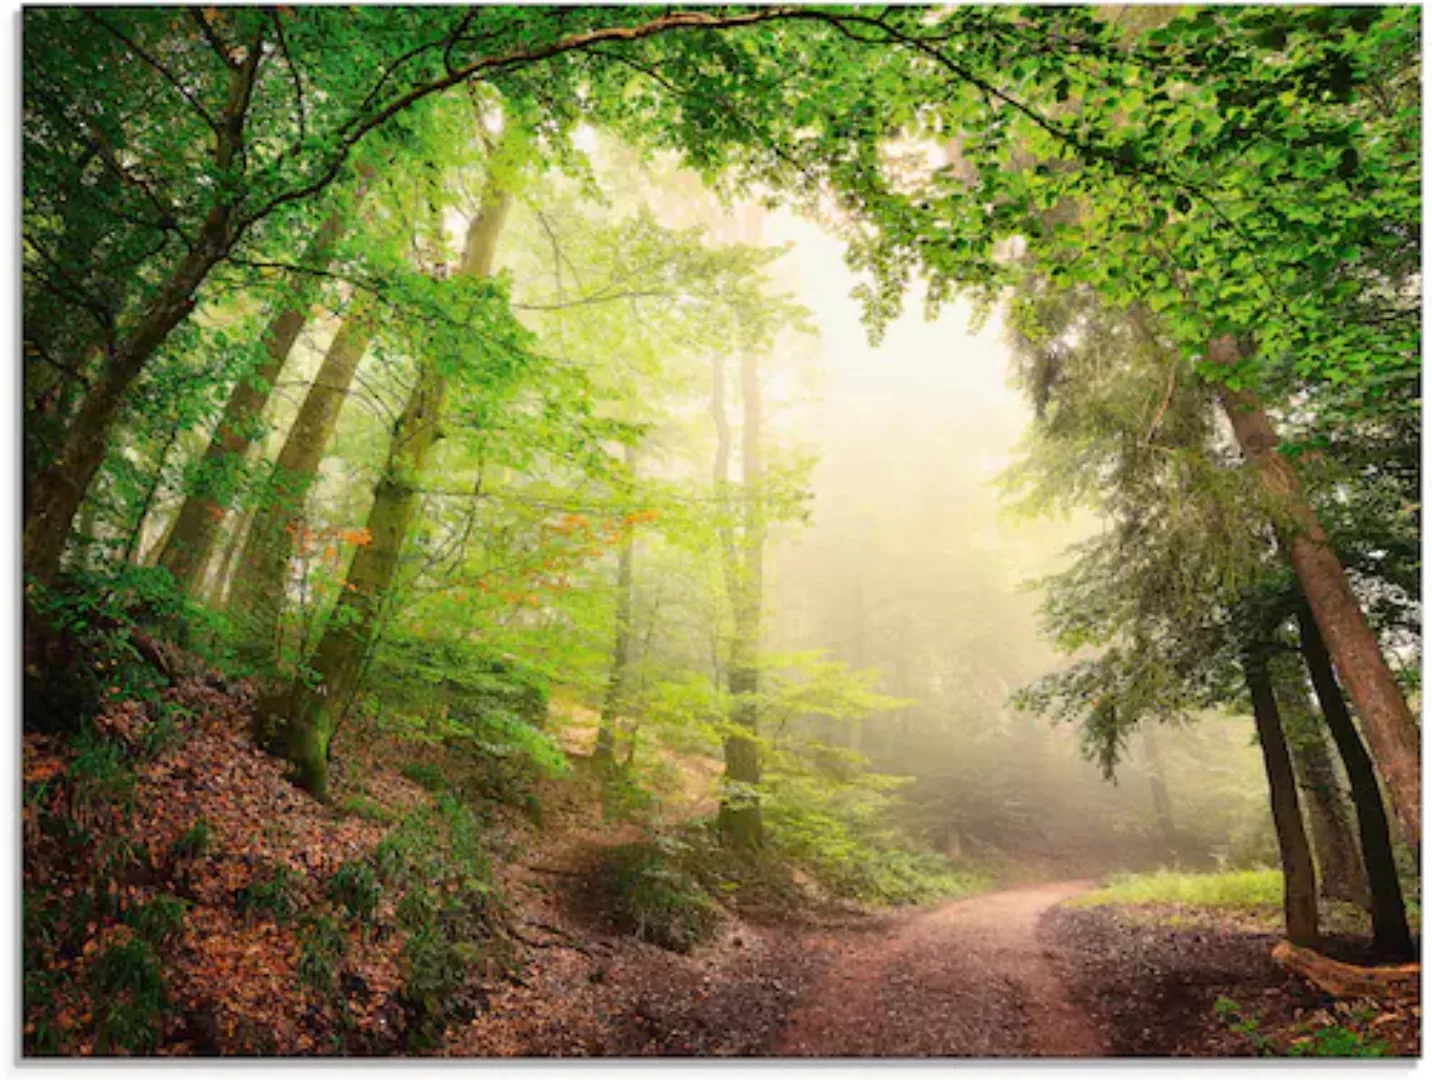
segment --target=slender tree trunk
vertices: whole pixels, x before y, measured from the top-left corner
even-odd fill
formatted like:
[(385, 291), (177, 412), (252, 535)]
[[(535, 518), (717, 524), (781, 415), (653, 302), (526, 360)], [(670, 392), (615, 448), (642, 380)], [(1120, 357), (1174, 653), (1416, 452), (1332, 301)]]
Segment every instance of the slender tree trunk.
[(206, 580), (205, 589), (205, 599), (209, 605), (218, 608), (224, 607), (239, 555), (243, 549), (249, 531), (253, 523), (254, 513), (252, 509), (239, 515), (216, 562), (211, 559), (211, 571)]
[(1314, 620), (1308, 610), (1299, 610), (1300, 645), (1318, 701), (1348, 777), (1368, 887), (1375, 945), (1392, 956), (1405, 957), (1414, 953), (1394, 857), (1389, 824), (1371, 758), (1361, 740), (1337, 682), (1331, 662)]
[[(263, 336), (264, 361), (256, 370), (240, 377), (232, 389), (221, 419), (191, 479), (190, 491), (181, 508), (174, 528), (157, 562), (169, 570), (185, 593), (191, 593), (220, 533), (226, 510), (235, 495), (244, 458), (258, 433), (258, 427), (280, 373), (307, 320), (309, 307), (318, 290), (317, 280), (312, 274), (297, 274), (289, 284), (290, 302), (269, 323)], [(342, 217), (335, 213), (322, 223), (302, 261), (305, 266), (326, 266), (343, 228)]]
[(376, 329), (373, 310), (361, 308), (347, 317), (330, 345), (258, 499), (253, 521), (240, 556), (231, 606), (243, 623), (246, 657), (261, 667), (275, 662), (279, 626), (284, 612), (290, 562), (304, 518), (306, 501), (325, 452), (331, 441), (358, 367)]
[[(403, 548), (421, 500), (419, 485), (429, 453), (440, 437), (440, 422), (447, 382), (433, 364), (427, 362), (397, 424), (384, 473), (377, 486), (366, 525), (373, 539), (355, 554), (336, 604), (309, 664), (316, 677), (312, 682), (298, 680), (284, 693), (263, 700), (256, 716), (259, 739), (271, 744), (275, 733), (294, 767), (296, 781), (323, 802), (328, 800), (328, 769), (330, 740), (356, 693), (384, 603), (392, 585)], [(481, 211), (469, 228), (462, 272), (469, 276), (490, 276), (498, 238), (511, 202), (509, 194), (490, 189)]]
[(1297, 697), (1285, 692), (1278, 695), (1285, 722), (1287, 739), (1301, 790), (1305, 795), (1317, 866), (1321, 895), (1327, 899), (1348, 901), (1367, 909), (1369, 899), (1350, 813), (1326, 739), (1321, 719), (1309, 713), (1301, 692)]
[(145, 522), (153, 508), (154, 502), (163, 483), (164, 471), (180, 433), (179, 428), (174, 428), (167, 437), (146, 490), (123, 554), (123, 561), (140, 565), (139, 555)]
[(1177, 833), (1158, 741), (1153, 731), (1148, 726), (1141, 726), (1141, 733), (1143, 754), (1147, 767), (1147, 774), (1156, 821), (1165, 846), (1171, 850), (1175, 849), (1177, 844)]
[(1319, 938), (1316, 879), (1313, 862), (1301, 816), (1296, 782), (1265, 656), (1256, 650), (1251, 650), (1244, 655), (1243, 666), (1269, 786), (1271, 808), (1277, 837), (1284, 880), (1284, 907), (1286, 935), (1294, 944), (1315, 945)]
[[(625, 703), (630, 659), (632, 607), (633, 603), (634, 525), (625, 536), (618, 561), (616, 624), (607, 691), (601, 714), (594, 757), (598, 765), (609, 768), (614, 762), (616, 724)], [(624, 460), (631, 477), (635, 479), (638, 458), (635, 442), (625, 446)]]
[[(1276, 504), (1282, 540), (1339, 677), (1365, 723), (1372, 755), (1382, 776), (1406, 839), (1420, 859), (1420, 732), (1343, 569), (1289, 462), (1278, 451), (1278, 439), (1271, 422), (1252, 391), (1220, 389), (1219, 398), (1244, 454), (1257, 471), (1262, 486)], [(1207, 356), (1211, 363), (1233, 366), (1242, 356), (1234, 338), (1225, 336), (1211, 341)]]
[[(150, 359), (177, 326), (187, 318), (196, 305), (195, 294), (215, 265), (225, 258), (232, 243), (235, 205), (229, 197), (221, 197), (212, 204), (188, 252), (182, 257), (126, 335), (110, 345), (100, 375), (68, 425), (55, 460), (38, 475), (29, 489), (22, 543), (23, 569), (42, 585), (52, 585), (58, 573), (62, 553), (75, 516), (107, 452), (111, 434), (129, 390)], [(243, 151), (244, 127), (263, 49), (255, 49), (231, 74), (225, 107), (220, 117), (213, 162), (221, 174), (231, 169)]]
[(728, 689), (734, 701), (733, 720), (736, 726), (752, 734), (732, 733), (725, 740), (726, 778), (738, 786), (722, 803), (717, 826), (729, 845), (742, 848), (758, 847), (763, 841), (763, 824), (757, 787), (762, 777), (761, 749), (755, 736), (759, 729), (758, 693), (760, 688), (758, 663), (763, 596), (765, 528), (762, 455), (761, 451), (762, 423), (759, 372), (755, 354), (748, 351), (741, 356), (742, 399), (743, 527), (738, 589), (734, 596), (734, 633), (728, 671)]
[(31, 488), (22, 544), (25, 570), (42, 584), (52, 584), (58, 571), (60, 558), (75, 515), (108, 449), (110, 435), (119, 416), (125, 396), (151, 356), (195, 307), (193, 294), (222, 253), (228, 215), (224, 215), (213, 224), (206, 223), (206, 234), (184, 259), (129, 336), (112, 349), (100, 375), (70, 422), (55, 460), (37, 476)]

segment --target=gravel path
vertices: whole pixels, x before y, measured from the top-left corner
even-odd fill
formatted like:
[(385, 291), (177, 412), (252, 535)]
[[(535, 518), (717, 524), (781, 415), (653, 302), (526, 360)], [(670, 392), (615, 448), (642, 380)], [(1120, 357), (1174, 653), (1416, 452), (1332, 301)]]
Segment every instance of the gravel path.
[(1035, 928), (1041, 914), (1058, 902), (1092, 888), (1089, 882), (1060, 882), (1006, 890), (943, 905), (891, 924), (878, 934), (837, 944), (838, 956), (796, 1006), (781, 1038), (778, 1054), (792, 1056), (835, 1057), (877, 1056), (882, 1057), (1091, 1057), (1109, 1053), (1097, 1027), (1071, 1004), (1052, 958), (1054, 946), (1037, 941)]

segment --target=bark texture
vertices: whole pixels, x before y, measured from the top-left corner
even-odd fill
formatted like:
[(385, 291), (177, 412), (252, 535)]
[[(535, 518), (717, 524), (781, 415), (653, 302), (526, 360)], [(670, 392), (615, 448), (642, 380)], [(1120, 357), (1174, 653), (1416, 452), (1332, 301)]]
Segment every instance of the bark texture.
[[(309, 663), (316, 676), (314, 683), (297, 682), (282, 695), (261, 701), (257, 718), (258, 735), (269, 742), (280, 731), (279, 744), (294, 766), (295, 780), (323, 802), (328, 800), (328, 759), (332, 737), (355, 695), (404, 546), (421, 501), (420, 483), (429, 453), (441, 436), (440, 424), (447, 382), (432, 364), (425, 364), (395, 428), (384, 473), (377, 486), (367, 523), (372, 542), (358, 549), (350, 565), (340, 598)], [(485, 277), (491, 273), (497, 241), (512, 200), (505, 192), (490, 190), (468, 232), (461, 273)]]
[[(185, 593), (193, 593), (200, 575), (212, 551), (237, 486), (237, 471), (257, 434), (258, 425), (284, 365), (307, 320), (307, 310), (317, 292), (317, 279), (311, 274), (296, 274), (288, 284), (290, 302), (269, 322), (263, 337), (264, 360), (255, 371), (240, 378), (233, 387), (218, 426), (199, 462), (190, 492), (181, 507), (174, 527), (159, 556), (158, 564), (168, 569)], [(322, 223), (302, 261), (305, 266), (326, 266), (342, 230), (342, 218), (335, 213)]]
[(1310, 611), (1299, 611), (1300, 646), (1319, 704), (1347, 774), (1354, 809), (1367, 884), (1375, 945), (1387, 954), (1402, 957), (1414, 955), (1394, 854), (1389, 824), (1371, 758), (1363, 744), (1336, 679), (1332, 664)]
[[(1255, 395), (1249, 391), (1223, 389), (1218, 396), (1243, 453), (1256, 470), (1263, 488), (1273, 500), (1283, 542), (1340, 680), (1364, 721), (1373, 758), (1384, 781), (1404, 835), (1415, 852), (1420, 850), (1421, 791), (1420, 772), (1420, 733), (1336, 553), (1310, 504), (1290, 463), (1278, 451), (1277, 434)], [(1209, 343), (1208, 361), (1230, 367), (1242, 357), (1237, 341), (1225, 335)]]
[(1270, 801), (1284, 878), (1284, 910), (1286, 935), (1294, 944), (1313, 945), (1319, 940), (1316, 879), (1313, 861), (1301, 815), (1296, 781), (1265, 656), (1253, 649), (1244, 655), (1243, 666), (1269, 786)]
[[(29, 489), (22, 542), (22, 558), (25, 571), (43, 585), (51, 585), (59, 572), (62, 553), (76, 514), (106, 454), (111, 434), (129, 390), (152, 356), (196, 305), (195, 293), (215, 265), (226, 256), (234, 238), (235, 212), (234, 194), (215, 200), (195, 235), (194, 242), (126, 333), (107, 345), (101, 373), (69, 423), (55, 459), (35, 479)], [(214, 163), (220, 172), (231, 169), (243, 150), (246, 118), (262, 50), (256, 49), (232, 73), (215, 147)]]
[(1349, 807), (1330, 753), (1321, 721), (1305, 712), (1301, 702), (1284, 700), (1284, 715), (1289, 717), (1288, 741), (1301, 791), (1306, 797), (1307, 812), (1317, 864), (1320, 894), (1327, 899), (1351, 902), (1367, 909), (1368, 894)]
[(371, 313), (360, 309), (344, 321), (330, 346), (288, 434), (256, 506), (253, 522), (240, 557), (231, 606), (243, 621), (248, 658), (259, 664), (272, 664), (277, 658), (279, 630), (284, 610), (289, 565), (304, 518), (305, 504), (324, 454), (333, 437), (337, 423), (359, 365), (372, 338), (374, 326)]

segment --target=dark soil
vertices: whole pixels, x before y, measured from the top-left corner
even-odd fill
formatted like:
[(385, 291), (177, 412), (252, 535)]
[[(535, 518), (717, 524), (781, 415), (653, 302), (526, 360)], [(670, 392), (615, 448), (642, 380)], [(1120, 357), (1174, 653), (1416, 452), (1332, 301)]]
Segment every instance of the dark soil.
[[(1100, 908), (1052, 908), (1040, 921), (1038, 937), (1056, 951), (1053, 958), (1071, 1001), (1102, 1029), (1112, 1055), (1142, 1057), (1221, 1057), (1258, 1055), (1259, 1044), (1214, 1011), (1220, 997), (1236, 1001), (1240, 1018), (1256, 1021), (1256, 1032), (1284, 1053), (1309, 1040), (1314, 1030), (1337, 1023), (1358, 1030), (1369, 1041), (1384, 1041), (1388, 1056), (1418, 1056), (1420, 1009), (1386, 1012), (1369, 1003), (1338, 1002), (1273, 964), (1270, 953), (1279, 936), (1205, 918), (1194, 925), (1171, 926), (1155, 912)], [(1349, 961), (1360, 959), (1354, 942), (1332, 942), (1328, 951)]]

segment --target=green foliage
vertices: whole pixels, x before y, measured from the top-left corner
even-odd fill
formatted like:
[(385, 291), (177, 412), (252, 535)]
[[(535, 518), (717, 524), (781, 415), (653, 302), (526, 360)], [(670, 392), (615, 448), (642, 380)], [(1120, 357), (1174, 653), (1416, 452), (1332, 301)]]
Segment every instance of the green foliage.
[(240, 914), (257, 914), (271, 918), (282, 924), (290, 922), (299, 911), (300, 885), (297, 877), (286, 865), (276, 864), (264, 876), (256, 876), (254, 880), (236, 890), (235, 898), (236, 908)]
[(920, 847), (909, 837), (887, 824), (893, 779), (876, 774), (856, 775), (843, 784), (826, 777), (778, 774), (772, 778), (765, 816), (773, 849), (808, 872), (834, 894), (858, 900), (886, 904), (920, 903), (972, 894), (989, 886), (980, 875), (956, 870), (946, 859)]
[(132, 810), (136, 783), (136, 777), (129, 765), (127, 752), (117, 741), (101, 735), (92, 727), (86, 726), (71, 742), (73, 757), (68, 772), (71, 789), (71, 814), (81, 824), (93, 824), (111, 813), (126, 818)]
[(124, 916), (125, 923), (134, 929), (136, 934), (155, 948), (159, 949), (175, 940), (182, 934), (188, 902), (170, 895), (161, 895), (146, 903), (134, 905), (127, 909)]
[(1213, 908), (1277, 909), (1283, 901), (1282, 872), (1275, 869), (1263, 869), (1214, 873), (1189, 873), (1172, 870), (1160, 870), (1152, 873), (1115, 875), (1099, 890), (1071, 901), (1076, 906), (1093, 906), (1112, 904), (1169, 904)]
[(199, 858), (207, 852), (212, 841), (212, 830), (206, 817), (200, 814), (189, 827), (175, 839), (171, 847), (171, 855), (178, 860), (191, 860)]
[(1284, 1045), (1270, 1037), (1261, 1030), (1261, 1019), (1255, 1014), (1246, 1014), (1238, 1001), (1222, 995), (1214, 1003), (1214, 1014), (1228, 1025), (1229, 1030), (1245, 1038), (1258, 1056), (1315, 1057), (1385, 1057), (1389, 1046), (1385, 1041), (1372, 1038), (1364, 1032), (1337, 1022), (1317, 1026), (1307, 1035)]
[(612, 849), (603, 860), (601, 875), (611, 914), (619, 927), (641, 939), (673, 951), (685, 953), (713, 936), (719, 924), (718, 912), (710, 897), (680, 865), (671, 849), (675, 842), (669, 839), (664, 843), (634, 843)]
[(342, 905), (353, 919), (365, 920), (371, 917), (376, 908), (380, 893), (380, 887), (373, 867), (366, 861), (349, 861), (339, 867), (330, 880), (328, 891), (329, 898)]
[(628, 821), (640, 816), (659, 804), (659, 798), (643, 784), (640, 778), (624, 769), (603, 777), (601, 787), (601, 801), (603, 817), (610, 821)]
[(321, 999), (334, 994), (338, 972), (347, 948), (347, 940), (341, 929), (333, 920), (321, 915), (306, 917), (300, 929), (300, 953), (298, 963), (298, 972), (301, 983)]
[(343, 812), (352, 814), (364, 820), (379, 824), (393, 824), (398, 818), (393, 810), (369, 796), (361, 793), (346, 795), (338, 806)]
[(409, 1035), (415, 1047), (428, 1047), (438, 1042), (449, 1019), (462, 1008), (461, 991), (469, 975), (476, 974), (487, 962), (505, 963), (510, 953), (502, 929), (506, 916), (491, 876), (490, 865), (476, 817), (469, 808), (444, 793), (431, 805), (409, 815), (384, 838), (373, 855), (374, 874), (378, 881), (405, 890), (397, 906), (398, 920), (405, 933), (401, 963)]
[(418, 784), (432, 794), (439, 794), (449, 790), (451, 785), (448, 779), (443, 775), (442, 771), (432, 764), (419, 762), (406, 764), (402, 770), (402, 774), (407, 778)]
[(99, 954), (90, 973), (90, 988), (95, 1000), (97, 1053), (108, 1054), (120, 1049), (134, 1054), (152, 1050), (160, 1035), (167, 1001), (159, 958), (149, 941), (136, 937), (107, 948)]

